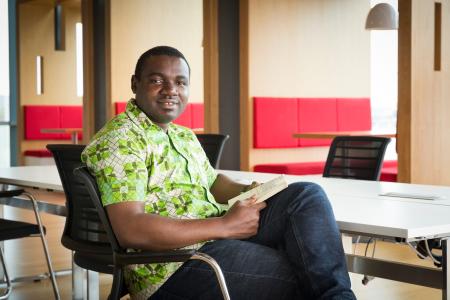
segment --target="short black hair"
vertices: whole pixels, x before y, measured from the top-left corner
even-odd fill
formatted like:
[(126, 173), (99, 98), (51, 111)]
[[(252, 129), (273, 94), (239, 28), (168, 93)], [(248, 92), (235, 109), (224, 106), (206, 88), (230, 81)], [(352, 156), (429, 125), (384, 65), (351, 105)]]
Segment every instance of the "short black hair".
[(143, 53), (139, 58), (136, 65), (134, 75), (137, 79), (140, 79), (140, 76), (144, 66), (145, 61), (150, 57), (153, 56), (164, 55), (177, 57), (183, 59), (186, 63), (188, 67), (190, 74), (190, 67), (188, 62), (184, 55), (178, 50), (175, 48), (168, 46), (158, 46), (150, 49)]

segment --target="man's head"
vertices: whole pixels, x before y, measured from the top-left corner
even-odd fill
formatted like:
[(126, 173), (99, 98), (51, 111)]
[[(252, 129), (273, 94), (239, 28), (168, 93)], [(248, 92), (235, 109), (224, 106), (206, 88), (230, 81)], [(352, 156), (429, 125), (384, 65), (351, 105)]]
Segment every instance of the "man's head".
[(142, 54), (136, 65), (135, 72), (131, 79), (131, 86), (132, 90), (135, 95), (137, 105), (145, 112), (150, 119), (162, 128), (166, 129), (168, 124), (179, 116), (184, 110), (188, 100), (189, 92), (189, 82), (190, 68), (183, 54), (174, 48), (166, 46), (159, 46), (151, 49)]

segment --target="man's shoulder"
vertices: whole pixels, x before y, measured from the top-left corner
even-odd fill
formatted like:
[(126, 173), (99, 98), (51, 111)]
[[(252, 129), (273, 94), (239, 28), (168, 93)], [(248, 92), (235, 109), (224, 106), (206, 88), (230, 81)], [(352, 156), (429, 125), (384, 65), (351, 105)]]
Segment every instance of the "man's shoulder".
[(121, 144), (127, 143), (129, 141), (139, 141), (140, 130), (137, 125), (132, 122), (124, 113), (118, 115), (109, 121), (105, 125), (102, 129), (97, 132), (86, 147), (83, 153), (82, 157), (85, 159), (92, 155), (97, 155), (99, 151), (107, 152), (108, 151), (112, 151)]
[(189, 128), (184, 126), (173, 123), (172, 122), (171, 126), (174, 133), (180, 138), (187, 138), (189, 139), (196, 138), (196, 136), (194, 132)]

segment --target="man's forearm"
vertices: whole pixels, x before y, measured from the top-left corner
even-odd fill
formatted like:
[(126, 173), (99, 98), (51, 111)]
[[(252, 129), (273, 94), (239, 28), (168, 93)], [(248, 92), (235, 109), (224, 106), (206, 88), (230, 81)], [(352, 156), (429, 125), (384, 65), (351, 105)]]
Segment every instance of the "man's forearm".
[(228, 177), (222, 174), (218, 174), (217, 178), (211, 188), (211, 192), (214, 196), (216, 201), (223, 204), (226, 204), (228, 200), (240, 194), (248, 185), (238, 183), (234, 181)]
[(133, 220), (129, 222), (127, 228), (121, 229), (117, 227), (117, 231), (127, 231), (125, 232), (118, 232), (119, 241), (122, 246), (127, 248), (144, 249), (156, 251), (160, 251), (179, 248), (205, 241), (217, 239), (221, 239), (226, 237), (226, 231), (221, 218), (195, 219), (197, 220), (187, 219), (176, 219), (150, 214), (142, 213), (134, 216)]

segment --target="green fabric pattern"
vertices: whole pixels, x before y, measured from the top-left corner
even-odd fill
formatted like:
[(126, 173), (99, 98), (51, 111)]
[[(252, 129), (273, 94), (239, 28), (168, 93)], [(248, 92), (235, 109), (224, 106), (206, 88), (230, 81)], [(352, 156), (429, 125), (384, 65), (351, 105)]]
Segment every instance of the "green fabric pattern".
[[(216, 202), (213, 196), (210, 192), (210, 188), (218, 175), (211, 165), (194, 133), (190, 129), (170, 123), (167, 134), (143, 113), (132, 98), (127, 104), (126, 111), (118, 115), (110, 121), (96, 134), (91, 142), (82, 153), (82, 159), (87, 165), (90, 171), (96, 178), (104, 206), (127, 201), (144, 201), (145, 212), (180, 219), (198, 219), (219, 216), (223, 211), (222, 206)], [(159, 263), (155, 264), (130, 266), (125, 274), (127, 284), (133, 299), (146, 299), (156, 291), (181, 265), (181, 263)], [(185, 248), (198, 249), (203, 244), (199, 243)]]

